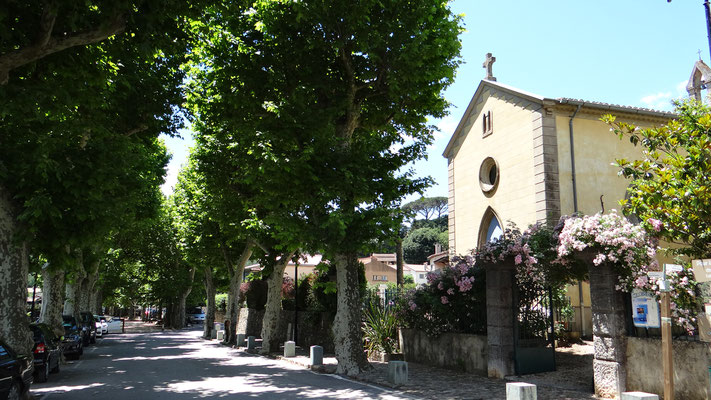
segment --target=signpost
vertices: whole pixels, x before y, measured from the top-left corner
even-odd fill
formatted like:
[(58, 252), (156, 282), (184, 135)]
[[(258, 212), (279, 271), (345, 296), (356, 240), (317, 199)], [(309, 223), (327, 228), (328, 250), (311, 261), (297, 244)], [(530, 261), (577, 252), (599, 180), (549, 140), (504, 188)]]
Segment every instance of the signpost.
[(663, 267), (663, 279), (660, 285), (661, 297), (661, 315), (662, 353), (664, 376), (664, 400), (674, 400), (673, 362), (673, 352), (671, 330), (671, 317), (669, 285), (667, 278), (667, 271), (678, 271), (682, 266), (665, 264)]

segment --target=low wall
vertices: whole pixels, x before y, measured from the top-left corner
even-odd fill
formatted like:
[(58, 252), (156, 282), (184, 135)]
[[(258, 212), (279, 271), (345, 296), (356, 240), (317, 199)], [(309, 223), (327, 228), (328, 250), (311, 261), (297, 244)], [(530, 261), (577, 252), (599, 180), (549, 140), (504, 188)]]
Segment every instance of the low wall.
[[(297, 345), (302, 347), (307, 348), (313, 345), (318, 345), (323, 347), (325, 353), (332, 353), (336, 350), (333, 343), (332, 326), (334, 315), (335, 314), (305, 311), (299, 311), (298, 316)], [(237, 328), (237, 333), (244, 333), (248, 336), (252, 336), (261, 337), (262, 321), (265, 310), (257, 310), (246, 308), (241, 308), (240, 313), (239, 322)], [(294, 323), (294, 311), (282, 310), (280, 317), (276, 335), (286, 341), (288, 325)]]
[[(673, 341), (674, 385), (675, 398), (689, 400), (705, 400), (711, 398), (711, 394), (709, 378), (709, 366), (711, 366), (711, 351), (709, 343), (685, 341)], [(627, 342), (627, 391), (641, 391), (663, 395), (664, 387), (661, 340), (657, 338), (646, 338), (628, 337)]]
[(405, 360), (449, 369), (453, 369), (487, 376), (487, 337), (482, 335), (447, 333), (442, 334), (437, 337), (431, 337), (422, 332), (412, 329), (401, 329), (400, 334), (401, 344)]

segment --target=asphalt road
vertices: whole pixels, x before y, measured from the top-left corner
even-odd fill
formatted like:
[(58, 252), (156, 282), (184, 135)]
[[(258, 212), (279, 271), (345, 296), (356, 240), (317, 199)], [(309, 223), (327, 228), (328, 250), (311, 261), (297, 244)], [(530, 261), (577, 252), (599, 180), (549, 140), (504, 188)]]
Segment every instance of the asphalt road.
[(125, 399), (131, 400), (150, 399), (203, 399), (208, 398), (231, 399), (381, 399), (386, 400), (407, 398), (393, 392), (330, 375), (317, 374), (286, 362), (269, 359), (228, 348), (200, 339), (201, 330), (191, 330), (139, 333), (112, 334), (98, 340), (96, 345), (85, 348), (82, 358), (63, 366), (58, 374), (51, 374), (48, 383), (33, 384), (31, 392), (36, 400)]

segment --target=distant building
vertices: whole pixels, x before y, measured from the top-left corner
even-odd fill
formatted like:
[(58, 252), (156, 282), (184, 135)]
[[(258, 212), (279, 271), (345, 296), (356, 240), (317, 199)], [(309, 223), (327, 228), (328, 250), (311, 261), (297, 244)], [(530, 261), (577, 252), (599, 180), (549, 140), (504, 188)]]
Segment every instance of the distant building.
[[(289, 262), (284, 272), (284, 276), (287, 276), (293, 279), (296, 275), (297, 269), (299, 278), (314, 272), (316, 267), (322, 260), (322, 254), (308, 255), (309, 254), (298, 260), (298, 266), (292, 261)], [(260, 264), (252, 264), (245, 267), (245, 276), (250, 274), (252, 272), (261, 271), (262, 267)]]

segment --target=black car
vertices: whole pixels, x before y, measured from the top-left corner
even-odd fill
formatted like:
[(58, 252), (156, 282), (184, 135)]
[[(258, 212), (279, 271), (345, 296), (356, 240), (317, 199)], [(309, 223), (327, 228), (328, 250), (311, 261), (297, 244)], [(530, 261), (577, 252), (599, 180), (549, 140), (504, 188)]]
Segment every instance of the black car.
[(27, 357), (19, 356), (8, 346), (4, 343), (0, 341), (0, 399), (21, 399), (29, 390), (33, 376), (33, 362)]
[(97, 322), (93, 314), (89, 312), (80, 312), (80, 325), (89, 332), (89, 343), (96, 343), (97, 332), (96, 323)]
[(64, 332), (65, 330), (64, 338), (62, 342), (63, 346), (63, 353), (67, 359), (68, 358), (78, 359), (83, 353), (83, 342), (81, 333), (76, 327), (68, 326), (64, 326)]
[(33, 351), (34, 357), (34, 368), (37, 382), (46, 382), (50, 372), (59, 372), (62, 352), (62, 346), (61, 339), (54, 334), (49, 326), (42, 323), (30, 325), (30, 329), (33, 333), (34, 343), (34, 347)]
[(78, 330), (82, 339), (84, 345), (91, 343), (91, 334), (90, 336), (91, 331), (84, 325), (78, 322), (74, 316), (70, 315), (63, 315), (63, 326), (72, 328)]

